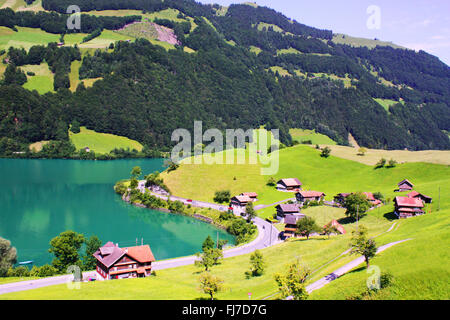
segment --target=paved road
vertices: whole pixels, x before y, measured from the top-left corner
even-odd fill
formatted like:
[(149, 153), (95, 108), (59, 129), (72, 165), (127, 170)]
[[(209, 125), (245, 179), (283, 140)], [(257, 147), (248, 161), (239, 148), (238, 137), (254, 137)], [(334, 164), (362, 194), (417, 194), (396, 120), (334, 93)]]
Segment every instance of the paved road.
[[(254, 223), (258, 229), (258, 235), (256, 239), (250, 243), (237, 247), (224, 250), (224, 258), (233, 257), (250, 253), (258, 249), (262, 249), (276, 244), (281, 242), (278, 237), (280, 232), (270, 223), (260, 218), (254, 218)], [(0, 294), (33, 289), (48, 286), (67, 283), (73, 279), (73, 275), (65, 275), (63, 276), (53, 277), (35, 280), (12, 283), (0, 285)], [(160, 270), (193, 264), (198, 258), (195, 256), (190, 256), (186, 257), (178, 258), (168, 260), (158, 261), (153, 264), (153, 270)], [(199, 201), (187, 202), (187, 199), (171, 196), (172, 200), (178, 200), (187, 204), (189, 203), (194, 206), (209, 207), (216, 209), (219, 205)], [(91, 277), (95, 277), (95, 272), (87, 272), (82, 274), (84, 278)], [(154, 195), (167, 200), (167, 196), (160, 195), (153, 193)], [(228, 206), (220, 206), (226, 208), (223, 210), (228, 210)]]
[[(364, 257), (362, 256), (354, 260), (341, 267), (330, 274), (311, 284), (306, 287), (306, 290), (310, 293), (315, 290), (319, 289), (343, 275), (356, 267), (361, 264), (365, 262)], [(408, 241), (413, 239), (408, 239), (390, 243), (382, 246), (377, 249), (377, 254), (395, 245)], [(290, 300), (289, 298), (288, 296), (288, 300)]]

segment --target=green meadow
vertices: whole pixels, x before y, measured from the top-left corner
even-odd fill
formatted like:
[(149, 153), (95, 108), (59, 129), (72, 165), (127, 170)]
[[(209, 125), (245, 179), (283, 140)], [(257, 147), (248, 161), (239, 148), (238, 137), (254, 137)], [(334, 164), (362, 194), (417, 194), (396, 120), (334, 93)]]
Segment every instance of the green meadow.
[(314, 145), (318, 144), (321, 145), (336, 145), (336, 142), (331, 139), (327, 136), (319, 133), (316, 133), (315, 130), (297, 129), (290, 129), (290, 133), (294, 141), (299, 141), (297, 142), (302, 143), (304, 141), (311, 141), (311, 144)]
[(77, 134), (73, 134), (72, 132), (69, 132), (70, 139), (75, 146), (77, 150), (88, 147), (97, 153), (104, 154), (108, 153), (115, 148), (121, 148), (125, 149), (129, 148), (131, 150), (135, 149), (142, 152), (143, 146), (139, 142), (123, 137), (111, 134), (99, 133), (88, 129), (84, 127), (80, 127), (81, 131)]
[[(365, 225), (369, 230), (369, 236), (374, 237), (378, 246), (392, 242), (411, 238), (412, 240), (388, 249), (373, 259), (372, 264), (393, 275), (394, 280), (391, 286), (371, 298), (378, 299), (448, 299), (449, 286), (448, 255), (450, 201), (448, 197), (450, 177), (448, 166), (426, 163), (405, 163), (391, 169), (374, 169), (370, 166), (332, 156), (327, 159), (321, 158), (318, 151), (308, 146), (300, 145), (279, 150), (280, 168), (275, 178), (297, 177), (304, 183), (304, 189), (325, 191), (329, 200), (338, 192), (369, 191), (380, 191), (390, 200), (387, 205), (375, 209), (359, 220), (358, 225)], [(248, 292), (252, 292), (252, 299), (278, 299), (274, 274), (284, 270), (287, 264), (298, 259), (312, 271), (307, 283), (310, 284), (356, 258), (344, 253), (349, 247), (350, 233), (357, 228), (356, 222), (345, 218), (345, 209), (320, 206), (302, 210), (305, 214), (314, 218), (321, 226), (336, 218), (345, 228), (347, 234), (330, 237), (319, 236), (309, 239), (294, 239), (262, 250), (267, 266), (263, 276), (247, 279), (244, 273), (249, 267), (249, 254), (222, 260), (220, 265), (213, 267), (211, 272), (224, 280), (224, 290), (217, 295), (217, 299), (248, 299)], [(80, 290), (69, 290), (65, 285), (61, 285), (1, 295), (0, 299), (189, 299), (207, 298), (198, 289), (199, 269), (193, 265), (157, 271), (155, 276), (144, 279), (134, 279), (104, 282), (82, 283)], [(287, 193), (279, 192), (265, 185), (269, 177), (260, 175), (261, 163), (240, 165), (194, 165), (182, 164), (177, 170), (163, 176), (173, 194), (194, 199), (211, 201), (216, 189), (230, 189), (233, 194), (248, 191), (257, 191), (260, 199), (256, 204), (268, 203), (294, 196)], [(393, 197), (400, 194), (393, 192), (398, 182), (405, 178), (411, 180), (418, 191), (433, 197), (433, 203), (426, 207), (426, 215), (405, 220), (397, 220), (393, 215)], [(344, 299), (363, 292), (368, 275), (362, 265), (351, 272), (311, 294), (310, 299)], [(275, 208), (271, 207), (257, 212), (261, 216), (272, 214)], [(255, 155), (249, 155), (250, 148), (243, 155), (254, 160)], [(232, 155), (237, 154), (237, 150), (229, 150)], [(387, 232), (394, 223), (394, 228)]]

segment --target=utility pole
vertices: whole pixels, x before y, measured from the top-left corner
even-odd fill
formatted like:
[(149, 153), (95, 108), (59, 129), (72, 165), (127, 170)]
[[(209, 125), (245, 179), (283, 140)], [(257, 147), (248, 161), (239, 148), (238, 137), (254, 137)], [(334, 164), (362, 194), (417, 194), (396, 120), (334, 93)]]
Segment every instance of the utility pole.
[(357, 231), (359, 231), (358, 220), (359, 222), (359, 203), (357, 206)]

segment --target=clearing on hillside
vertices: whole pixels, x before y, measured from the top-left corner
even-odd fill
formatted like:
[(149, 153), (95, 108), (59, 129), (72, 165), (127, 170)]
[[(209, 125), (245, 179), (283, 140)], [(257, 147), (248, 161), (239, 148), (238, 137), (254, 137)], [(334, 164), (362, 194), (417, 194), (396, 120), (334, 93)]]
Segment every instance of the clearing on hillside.
[(115, 148), (120, 149), (120, 148), (133, 150), (142, 151), (143, 147), (139, 142), (132, 140), (128, 138), (111, 134), (100, 133), (90, 130), (85, 127), (80, 127), (80, 133), (75, 134), (69, 131), (69, 135), (72, 142), (75, 146), (77, 150), (88, 147), (95, 152), (101, 154), (106, 154), (110, 152)]

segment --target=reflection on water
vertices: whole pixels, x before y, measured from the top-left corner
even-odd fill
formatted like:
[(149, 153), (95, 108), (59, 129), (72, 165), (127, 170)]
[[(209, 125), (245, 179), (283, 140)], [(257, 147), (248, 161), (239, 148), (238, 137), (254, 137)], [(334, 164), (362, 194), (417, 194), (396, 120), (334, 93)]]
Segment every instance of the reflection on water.
[(141, 242), (142, 237), (145, 244), (149, 244), (156, 258), (160, 260), (175, 257), (189, 255), (199, 251), (203, 240), (209, 235), (234, 242), (233, 238), (225, 232), (203, 222), (187, 217), (134, 207), (125, 203), (113, 192), (113, 186), (116, 181), (128, 177), (132, 167), (141, 166), (144, 173), (162, 170), (162, 159), (152, 159), (107, 161), (37, 160), (24, 160), (0, 159), (0, 237), (9, 239), (18, 251), (19, 261), (32, 260), (38, 265), (51, 262), (52, 256), (47, 252), (51, 238), (66, 230), (73, 230), (89, 236), (95, 233), (103, 242), (112, 241), (122, 246), (131, 246)]

